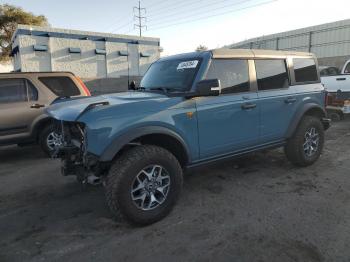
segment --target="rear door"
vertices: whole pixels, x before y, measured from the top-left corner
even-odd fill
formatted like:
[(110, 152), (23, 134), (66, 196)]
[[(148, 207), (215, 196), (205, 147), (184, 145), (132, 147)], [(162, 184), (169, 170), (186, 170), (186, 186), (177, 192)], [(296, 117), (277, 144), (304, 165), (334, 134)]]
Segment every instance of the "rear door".
[(276, 141), (283, 139), (285, 135), (297, 108), (297, 99), (294, 91), (290, 87), (289, 72), (286, 59), (260, 59), (255, 61), (259, 100), (261, 108), (260, 115), (261, 113), (261, 124), (260, 128), (261, 132), (261, 143), (263, 144)]
[(28, 137), (30, 134), (31, 123), (37, 116), (41, 114), (42, 109), (35, 104), (38, 100), (38, 91), (29, 80), (22, 78), (18, 78), (14, 79), (0, 79), (0, 143), (5, 143), (9, 140)]
[(258, 141), (259, 135), (259, 108), (257, 105), (257, 91), (250, 88), (250, 75), (249, 64), (254, 65), (247, 60), (231, 59), (213, 59), (209, 68), (206, 79), (218, 78), (221, 82), (222, 94), (216, 97), (200, 97), (196, 98), (196, 102), (198, 118), (198, 125), (200, 152), (200, 157), (203, 159), (221, 155), (233, 153), (255, 145)]

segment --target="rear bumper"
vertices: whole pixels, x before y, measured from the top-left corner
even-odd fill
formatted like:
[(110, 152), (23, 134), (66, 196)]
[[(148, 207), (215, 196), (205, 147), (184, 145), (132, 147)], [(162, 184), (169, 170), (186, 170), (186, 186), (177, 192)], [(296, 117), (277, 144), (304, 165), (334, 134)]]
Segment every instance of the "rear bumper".
[(329, 111), (336, 111), (340, 112), (339, 111), (343, 113), (344, 114), (349, 114), (350, 112), (350, 106), (348, 105), (344, 106), (327, 106), (326, 110)]
[(330, 127), (331, 119), (326, 118), (322, 118), (321, 121), (323, 125), (324, 129), (325, 130), (326, 130)]

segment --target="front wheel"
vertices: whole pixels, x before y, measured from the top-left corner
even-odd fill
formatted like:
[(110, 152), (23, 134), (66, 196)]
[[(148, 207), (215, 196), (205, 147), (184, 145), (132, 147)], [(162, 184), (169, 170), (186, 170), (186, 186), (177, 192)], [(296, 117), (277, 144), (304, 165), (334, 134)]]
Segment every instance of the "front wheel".
[(63, 140), (62, 135), (57, 133), (54, 129), (52, 125), (47, 125), (41, 132), (39, 136), (39, 143), (43, 151), (50, 157), (52, 156), (55, 151), (56, 153), (57, 148), (61, 146), (63, 142)]
[(134, 147), (127, 151), (119, 158), (115, 162), (112, 166), (109, 172), (106, 183), (106, 194), (107, 202), (113, 214), (126, 220), (134, 224), (145, 225), (151, 224), (158, 221), (164, 217), (171, 211), (177, 200), (181, 190), (183, 181), (181, 166), (175, 156), (165, 149), (156, 146), (148, 145)]
[(285, 147), (285, 152), (288, 159), (294, 164), (298, 166), (308, 166), (314, 163), (319, 157), (322, 151), (324, 143), (324, 129), (322, 124), (319, 118), (311, 116), (304, 116), (299, 125), (294, 135), (290, 138)]

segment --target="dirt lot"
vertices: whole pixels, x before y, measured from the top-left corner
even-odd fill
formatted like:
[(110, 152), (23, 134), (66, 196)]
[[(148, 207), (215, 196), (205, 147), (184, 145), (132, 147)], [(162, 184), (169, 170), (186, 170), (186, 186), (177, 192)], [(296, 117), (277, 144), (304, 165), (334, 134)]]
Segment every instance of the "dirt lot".
[(8, 147), (0, 149), (0, 261), (154, 261), (304, 261), (349, 261), (350, 253), (350, 120), (335, 124), (327, 133), (327, 140), (324, 152), (320, 160), (314, 166), (302, 169), (293, 167), (285, 158), (281, 150), (260, 153), (244, 159), (224, 163), (187, 174), (183, 194), (174, 211), (164, 220), (154, 225), (142, 228), (131, 227), (125, 224), (114, 222), (104, 201), (104, 192), (102, 187), (92, 187), (84, 190), (75, 181), (74, 177), (61, 177), (59, 169), (59, 161), (46, 159), (37, 147), (20, 148), (16, 147)]

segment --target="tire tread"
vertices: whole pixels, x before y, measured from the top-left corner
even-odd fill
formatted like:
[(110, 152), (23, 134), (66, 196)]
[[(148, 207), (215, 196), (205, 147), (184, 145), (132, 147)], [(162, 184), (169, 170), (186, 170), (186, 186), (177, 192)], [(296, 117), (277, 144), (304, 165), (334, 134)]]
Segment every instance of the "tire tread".
[[(119, 157), (115, 161), (112, 165), (108, 174), (105, 186), (106, 188), (106, 195), (107, 203), (115, 219), (121, 222), (130, 222), (134, 224), (144, 224), (144, 225), (152, 223), (156, 221), (149, 221), (139, 220), (132, 218), (126, 216), (121, 210), (119, 201), (118, 189), (124, 178), (127, 174), (128, 170), (131, 166), (135, 165), (135, 161), (143, 158), (148, 155), (160, 155), (167, 158), (176, 166), (176, 168), (181, 175), (180, 183), (180, 187), (182, 187), (182, 169), (178, 161), (175, 156), (165, 149), (157, 146), (149, 145), (140, 145), (142, 146), (137, 146), (130, 149), (125, 152)], [(159, 220), (167, 215), (167, 213), (165, 213), (156, 220)]]

